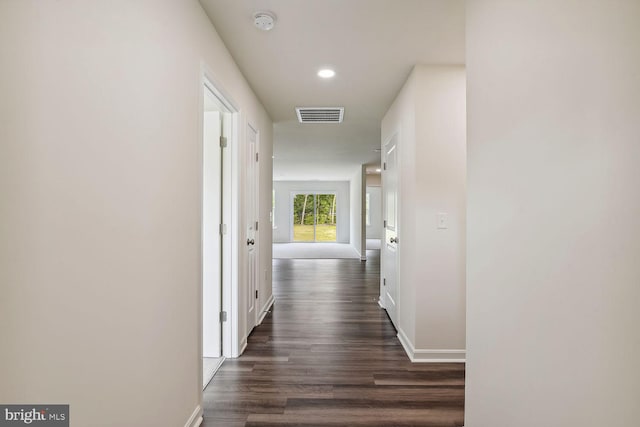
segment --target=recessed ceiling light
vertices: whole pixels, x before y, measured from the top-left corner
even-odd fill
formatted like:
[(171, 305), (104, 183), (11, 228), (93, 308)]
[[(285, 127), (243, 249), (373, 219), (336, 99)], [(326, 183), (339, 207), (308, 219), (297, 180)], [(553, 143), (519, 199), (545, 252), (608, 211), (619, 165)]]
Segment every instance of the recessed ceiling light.
[(270, 12), (256, 12), (254, 15), (254, 25), (259, 29), (264, 31), (268, 31), (274, 28), (276, 20), (276, 16)]
[(326, 68), (318, 71), (317, 75), (322, 78), (329, 79), (327, 78), (331, 78), (335, 76), (335, 71), (331, 69), (327, 68)]

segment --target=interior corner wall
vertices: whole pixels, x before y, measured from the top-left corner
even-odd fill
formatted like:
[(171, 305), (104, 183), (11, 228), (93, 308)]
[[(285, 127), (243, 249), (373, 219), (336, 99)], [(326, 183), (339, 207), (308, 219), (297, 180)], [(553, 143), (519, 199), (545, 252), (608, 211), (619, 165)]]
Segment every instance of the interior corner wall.
[(494, 0), (467, 1), (468, 133), (468, 348), (466, 379), (466, 426), (624, 427), (638, 424), (640, 418), (638, 361), (640, 357), (640, 341), (638, 337), (640, 289), (640, 200), (638, 186), (640, 179), (640, 49), (640, 1), (627, 0), (609, 2), (551, 1), (506, 2)]
[[(150, 425), (182, 426), (197, 420), (201, 402), (200, 337), (202, 158), (201, 117), (203, 62), (214, 74), (215, 79), (243, 112), (242, 117), (260, 127), (262, 152), (271, 152), (272, 123), (197, 2), (141, 0), (133, 2), (97, 2), (26, 0), (0, 3), (0, 53), (3, 66), (0, 82), (0, 195), (0, 281), (2, 289), (0, 301), (0, 403), (53, 402), (70, 404), (73, 426)], [(269, 218), (270, 202), (260, 216)], [(271, 178), (267, 167), (260, 176)]]
[[(465, 317), (466, 313), (466, 95), (466, 77), (464, 66), (419, 66), (415, 66), (416, 137), (415, 157), (417, 165), (414, 178), (418, 188), (411, 203), (416, 215), (414, 226), (415, 236), (411, 249), (419, 263), (413, 266), (413, 277), (419, 284), (416, 289), (416, 349), (427, 350), (452, 350), (463, 352), (466, 345)], [(446, 215), (446, 228), (441, 228), (437, 221), (440, 215)]]
[[(443, 358), (453, 360), (464, 361), (465, 342), (466, 164), (465, 70), (463, 66), (428, 66), (418, 65), (383, 120), (382, 131), (383, 145), (396, 131), (399, 136), (399, 246), (399, 332), (406, 336), (414, 359), (429, 361)], [(446, 214), (446, 228), (439, 228), (438, 216)]]
[(365, 257), (366, 253), (363, 249), (362, 244), (362, 197), (363, 193), (362, 191), (363, 177), (361, 167), (358, 167), (357, 170), (352, 177), (349, 183), (350, 189), (350, 236), (349, 243), (354, 247), (361, 257)]
[(366, 226), (366, 239), (382, 239), (382, 233), (383, 224), (382, 219), (382, 197), (381, 188), (378, 186), (367, 186), (366, 191), (369, 195), (369, 200), (370, 204), (369, 209), (369, 225)]
[[(398, 173), (398, 236), (402, 245), (398, 244), (397, 257), (397, 291), (398, 323), (396, 327), (400, 335), (406, 337), (413, 344), (415, 343), (416, 327), (415, 319), (416, 313), (415, 297), (417, 284), (413, 275), (413, 268), (421, 261), (416, 259), (411, 249), (415, 242), (408, 244), (413, 238), (415, 217), (412, 205), (417, 191), (413, 177), (416, 168), (415, 159), (416, 134), (415, 77), (412, 72), (384, 117), (381, 124), (381, 143), (384, 154), (384, 145), (397, 133), (398, 149), (397, 165)], [(386, 262), (384, 247), (381, 251), (381, 275), (384, 279)], [(385, 184), (383, 175), (382, 186), (384, 211), (384, 198)], [(399, 233), (403, 233), (406, 226), (409, 230), (405, 236)], [(385, 219), (383, 210), (383, 220)]]
[(371, 187), (380, 187), (381, 185), (381, 175), (379, 174), (367, 174), (366, 177), (366, 186)]
[(335, 193), (337, 197), (336, 202), (337, 218), (336, 239), (338, 243), (349, 243), (350, 237), (350, 185), (348, 181), (273, 181), (273, 189), (275, 192), (275, 212), (274, 216), (273, 243), (287, 243), (292, 241), (292, 220), (293, 216), (292, 205), (292, 194), (297, 193), (301, 194), (310, 193)]
[(381, 174), (365, 174), (365, 194), (370, 194), (369, 225), (366, 225), (366, 217), (365, 220), (365, 233), (366, 239), (382, 239), (382, 229), (383, 225), (382, 218), (382, 211)]

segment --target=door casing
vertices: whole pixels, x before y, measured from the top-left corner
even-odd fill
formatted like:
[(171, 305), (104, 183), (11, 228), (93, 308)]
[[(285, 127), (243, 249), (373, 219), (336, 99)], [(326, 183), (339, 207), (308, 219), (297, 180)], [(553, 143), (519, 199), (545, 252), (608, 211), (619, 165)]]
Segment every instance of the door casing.
[[(231, 131), (227, 138), (227, 145), (222, 151), (221, 156), (222, 172), (221, 170), (222, 188), (221, 237), (222, 242), (221, 251), (222, 311), (226, 312), (226, 320), (222, 324), (222, 356), (227, 357), (238, 357), (240, 353), (240, 345), (238, 313), (238, 268), (237, 251), (239, 230), (237, 221), (239, 209), (237, 199), (231, 196), (238, 193), (238, 168), (232, 166), (238, 164), (239, 124), (241, 120), (241, 115), (235, 102), (216, 80), (214, 75), (206, 65), (201, 64), (201, 78), (199, 84), (199, 142), (203, 144), (204, 106), (205, 89), (210, 91), (225, 107), (230, 113), (224, 127)], [(202, 364), (203, 344), (202, 340), (203, 326), (203, 288), (200, 284), (198, 299), (198, 325), (199, 347), (197, 352), (200, 380), (202, 377)], [(201, 238), (199, 250), (200, 256), (200, 283), (202, 284), (203, 259)], [(204, 172), (203, 163), (200, 161), (199, 182), (203, 186)], [(200, 158), (204, 159), (204, 144), (200, 145)], [(201, 197), (200, 222), (202, 227), (203, 201)], [(204, 187), (200, 187), (201, 196)]]
[(385, 308), (394, 326), (398, 329), (399, 295), (399, 241), (398, 237), (400, 228), (399, 219), (399, 158), (398, 154), (399, 146), (399, 132), (395, 132), (383, 145), (382, 197), (383, 207), (383, 241), (381, 247), (381, 264), (380, 305)]
[(258, 321), (260, 283), (259, 270), (259, 174), (259, 132), (248, 122), (246, 130), (246, 161), (245, 168), (246, 172), (245, 191), (245, 218), (246, 236), (245, 234), (247, 291), (246, 299), (247, 303), (246, 311), (247, 315), (247, 336), (256, 325)]

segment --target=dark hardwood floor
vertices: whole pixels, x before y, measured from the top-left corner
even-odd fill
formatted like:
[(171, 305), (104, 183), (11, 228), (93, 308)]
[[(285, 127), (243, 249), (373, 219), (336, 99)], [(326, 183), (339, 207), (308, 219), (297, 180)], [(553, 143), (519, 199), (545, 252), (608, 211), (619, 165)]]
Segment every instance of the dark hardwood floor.
[(369, 260), (274, 260), (273, 284), (276, 301), (272, 311), (249, 338), (247, 350), (238, 360), (227, 359), (204, 393), (204, 427), (230, 426), (459, 426), (463, 425), (464, 391), (464, 364), (412, 364), (407, 357), (385, 312), (377, 304), (379, 289), (379, 251), (368, 251)]

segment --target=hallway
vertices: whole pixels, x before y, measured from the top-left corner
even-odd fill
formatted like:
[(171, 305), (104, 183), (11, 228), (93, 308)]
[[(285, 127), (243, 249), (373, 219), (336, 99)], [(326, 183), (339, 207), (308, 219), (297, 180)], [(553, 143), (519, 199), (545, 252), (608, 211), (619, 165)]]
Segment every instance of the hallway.
[(368, 262), (346, 259), (337, 260), (285, 259), (273, 260), (273, 285), (276, 302), (272, 311), (250, 336), (247, 350), (240, 359), (226, 360), (204, 393), (204, 427), (279, 426), (294, 425), (317, 426), (461, 426), (463, 422), (464, 392), (464, 364), (412, 364), (407, 357), (386, 314), (377, 304), (379, 289), (379, 251), (368, 251)]

